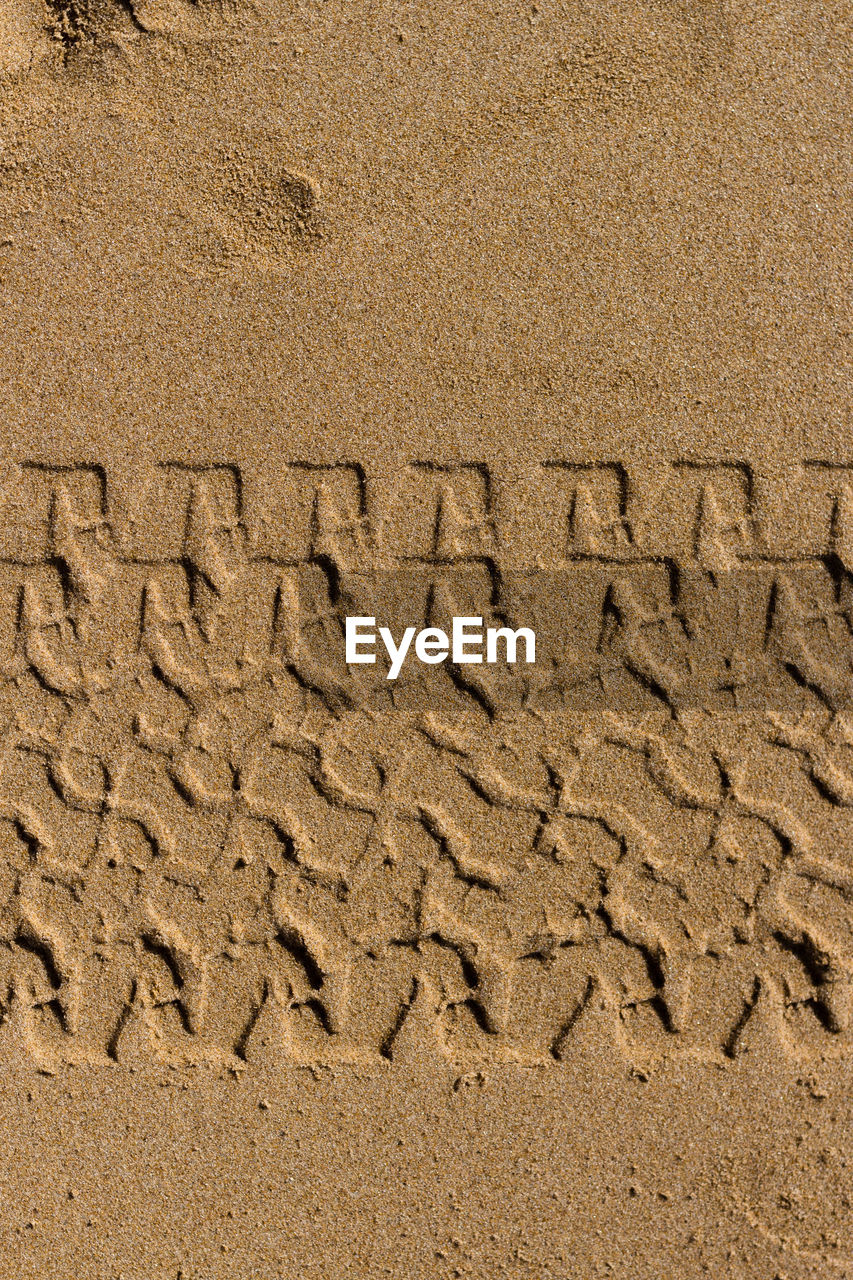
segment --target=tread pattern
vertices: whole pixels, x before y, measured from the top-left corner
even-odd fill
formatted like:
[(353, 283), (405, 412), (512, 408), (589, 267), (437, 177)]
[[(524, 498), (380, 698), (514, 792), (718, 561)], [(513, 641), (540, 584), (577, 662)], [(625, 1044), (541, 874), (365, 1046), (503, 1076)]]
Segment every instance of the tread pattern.
[[(166, 464), (123, 478), (92, 464), (13, 464), (0, 483), (0, 1039), (52, 1070), (67, 1062), (149, 1058), (240, 1067), (266, 1055), (306, 1064), (394, 1062), (427, 1052), (454, 1063), (558, 1064), (583, 1037), (606, 1038), (641, 1072), (677, 1052), (730, 1063), (750, 1044), (804, 1058), (849, 1052), (853, 1009), (853, 468), (808, 460), (783, 482), (741, 463), (682, 460), (644, 475), (618, 463), (541, 462), (510, 478), (485, 465), (413, 463), (380, 477), (349, 461), (322, 466), (293, 461), (272, 476), (227, 465)], [(536, 627), (541, 653), (533, 671), (442, 667), (409, 671), (391, 686), (379, 669), (343, 665), (343, 616), (380, 613), (393, 627), (469, 613)]]

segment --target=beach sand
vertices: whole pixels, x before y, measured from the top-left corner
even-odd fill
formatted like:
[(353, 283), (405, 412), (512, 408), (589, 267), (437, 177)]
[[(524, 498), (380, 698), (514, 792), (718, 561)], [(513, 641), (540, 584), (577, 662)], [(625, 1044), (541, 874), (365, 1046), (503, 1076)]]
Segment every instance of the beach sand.
[[(850, 9), (838, 4), (665, 0), (434, 5), (331, 0), (4, 0), (0, 17), (0, 875), (1, 1275), (101, 1280), (444, 1280), (694, 1280), (801, 1280), (853, 1276), (851, 1149), (853, 1041), (853, 445), (850, 422)], [(535, 667), (407, 666), (398, 681), (343, 663), (343, 618), (358, 614), (400, 630), (466, 616), (537, 629)]]

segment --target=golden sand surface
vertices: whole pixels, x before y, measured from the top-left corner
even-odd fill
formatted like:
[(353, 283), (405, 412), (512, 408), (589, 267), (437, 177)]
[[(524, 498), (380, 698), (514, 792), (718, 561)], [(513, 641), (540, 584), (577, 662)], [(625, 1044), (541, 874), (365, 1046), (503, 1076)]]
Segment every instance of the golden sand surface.
[[(0, 1220), (3, 1276), (23, 1280), (594, 1280), (816, 1280), (853, 1276), (853, 431), (850, 424), (851, 12), (847, 4), (666, 0), (419, 3), (407, 0), (0, 0)], [(372, 615), (398, 633), (466, 616), (537, 631), (535, 665), (360, 668), (344, 663), (345, 617)]]

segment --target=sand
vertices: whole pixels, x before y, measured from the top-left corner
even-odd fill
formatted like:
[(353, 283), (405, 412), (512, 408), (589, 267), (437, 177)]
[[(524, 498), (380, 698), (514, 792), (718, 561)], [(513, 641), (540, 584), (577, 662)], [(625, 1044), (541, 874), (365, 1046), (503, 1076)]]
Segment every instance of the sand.
[[(2, 1275), (63, 1280), (336, 1280), (340, 1277), (506, 1280), (801, 1280), (853, 1276), (850, 1095), (853, 1075), (853, 443), (850, 422), (850, 12), (846, 5), (669, 1), (438, 5), (328, 0), (3, 0), (0, 16), (0, 505), (0, 1057)], [(535, 667), (407, 666), (398, 679), (343, 663), (344, 616), (375, 615), (397, 632), (466, 615), (537, 629)]]

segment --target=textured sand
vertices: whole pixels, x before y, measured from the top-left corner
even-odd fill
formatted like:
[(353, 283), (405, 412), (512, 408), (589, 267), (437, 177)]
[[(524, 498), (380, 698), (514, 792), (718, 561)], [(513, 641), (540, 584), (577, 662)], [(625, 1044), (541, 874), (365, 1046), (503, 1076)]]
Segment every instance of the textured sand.
[[(836, 4), (685, 2), (455, 4), (152, 0), (3, 0), (0, 12), (0, 440), (0, 1012), (3, 1275), (64, 1280), (335, 1280), (339, 1277), (506, 1280), (801, 1280), (853, 1276), (850, 1090), (853, 1059), (853, 435), (850, 424), (850, 9)], [(358, 612), (402, 629), (468, 613), (537, 627), (536, 671), (408, 667), (398, 682), (344, 666), (341, 623)]]

